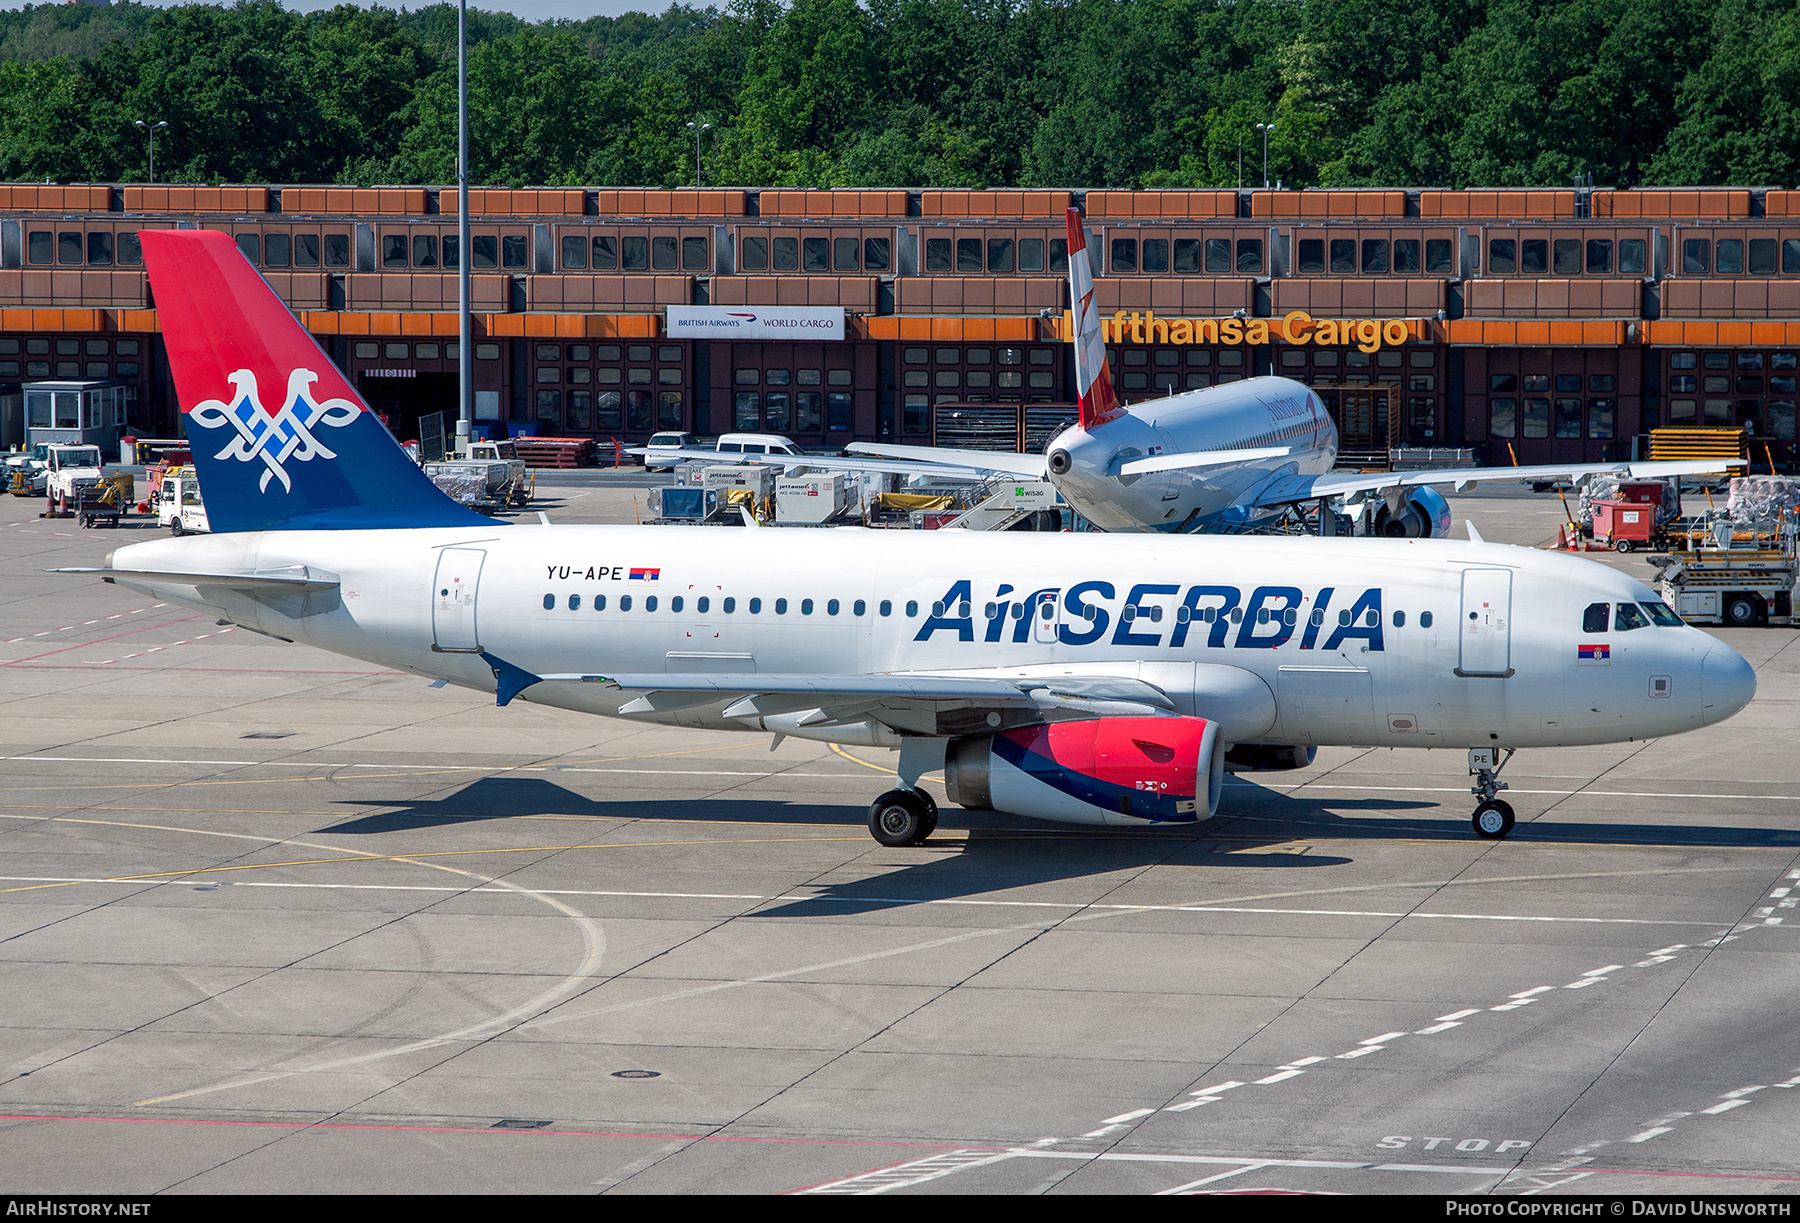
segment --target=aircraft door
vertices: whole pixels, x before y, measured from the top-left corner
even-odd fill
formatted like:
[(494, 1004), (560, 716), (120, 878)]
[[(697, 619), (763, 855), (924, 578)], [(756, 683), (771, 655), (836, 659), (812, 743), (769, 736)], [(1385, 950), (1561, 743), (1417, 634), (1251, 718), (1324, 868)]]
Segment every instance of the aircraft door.
[(477, 622), (477, 592), (481, 570), (485, 560), (485, 550), (473, 548), (446, 548), (441, 551), (432, 593), (432, 622), (435, 651), (473, 653), (481, 651)]
[(1504, 677), (1513, 674), (1510, 662), (1510, 606), (1512, 575), (1509, 569), (1471, 568), (1463, 572), (1458, 675)]
[(1033, 618), (1032, 639), (1039, 644), (1056, 644), (1059, 639), (1058, 628), (1061, 622), (1060, 591), (1049, 591), (1039, 595), (1031, 610)]

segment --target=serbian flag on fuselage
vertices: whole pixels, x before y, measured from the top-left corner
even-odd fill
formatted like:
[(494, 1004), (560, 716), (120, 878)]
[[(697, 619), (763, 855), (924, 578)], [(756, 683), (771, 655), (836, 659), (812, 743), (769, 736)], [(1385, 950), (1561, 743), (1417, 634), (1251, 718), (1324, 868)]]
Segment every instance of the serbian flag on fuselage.
[(1066, 213), (1069, 273), (1080, 425), (1085, 429), (1119, 411), (1106, 360), (1106, 350), (1090, 264), (1087, 257), (1085, 232), (1080, 211), (1072, 207)]
[(634, 568), (629, 571), (628, 580), (633, 581), (649, 581), (653, 582), (659, 580), (660, 574), (660, 568)]

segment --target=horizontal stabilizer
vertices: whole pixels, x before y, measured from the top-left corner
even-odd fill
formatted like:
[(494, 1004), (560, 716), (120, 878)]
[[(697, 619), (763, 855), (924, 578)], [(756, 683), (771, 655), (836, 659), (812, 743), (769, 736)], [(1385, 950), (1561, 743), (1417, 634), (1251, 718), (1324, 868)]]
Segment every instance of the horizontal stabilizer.
[(247, 592), (301, 593), (336, 589), (340, 583), (336, 576), (313, 572), (303, 567), (287, 570), (257, 573), (228, 573), (83, 567), (52, 569), (47, 572), (100, 575), (108, 583), (121, 579), (134, 581), (202, 586), (220, 586)]
[(1290, 447), (1265, 447), (1261, 448), (1229, 449), (1159, 455), (1130, 460), (1120, 465), (1118, 472), (1121, 476), (1135, 476), (1175, 470), (1182, 470), (1285, 457), (1291, 454)]

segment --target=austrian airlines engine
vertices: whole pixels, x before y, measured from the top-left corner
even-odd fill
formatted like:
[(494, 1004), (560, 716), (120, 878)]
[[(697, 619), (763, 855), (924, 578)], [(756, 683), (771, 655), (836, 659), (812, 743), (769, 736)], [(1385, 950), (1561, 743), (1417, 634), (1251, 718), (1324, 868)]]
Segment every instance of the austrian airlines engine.
[(1480, 836), (1504, 837), (1514, 822), (1495, 775), (1505, 753), (1523, 747), (1624, 742), (1686, 731), (1727, 718), (1752, 699), (1755, 677), (1739, 654), (1681, 621), (1640, 581), (1580, 558), (1475, 542), (1381, 540), (1354, 547), (1315, 538), (1150, 538), (827, 529), (509, 525), (460, 508), (429, 483), (224, 233), (145, 230), (141, 238), (214, 534), (127, 545), (90, 573), (268, 634), (513, 700), (638, 721), (899, 749), (899, 787), (874, 801), (869, 826), (884, 845), (919, 843), (936, 827), (937, 805), (917, 784), (922, 773), (943, 768), (950, 799), (966, 807), (1089, 824), (1126, 826), (1201, 821), (1217, 812), (1226, 763), (1303, 765), (1318, 745), (1468, 748), (1481, 802), (1473, 820)]
[[(1366, 522), (1367, 533), (1390, 538), (1442, 538), (1450, 525), (1448, 505), (1432, 485), (1455, 485), (1459, 490), (1481, 482), (1575, 480), (1606, 473), (1641, 479), (1713, 473), (1742, 461), (1637, 462), (1427, 470), (1398, 473), (1332, 473), (1338, 450), (1338, 431), (1320, 397), (1303, 383), (1267, 376), (1120, 406), (1113, 390), (1080, 211), (1070, 207), (1065, 218), (1079, 421), (1052, 439), (1044, 456), (855, 442), (849, 458), (808, 458), (804, 464), (778, 456), (730, 455), (727, 461), (995, 480), (1049, 479), (1070, 506), (1102, 531), (1235, 532), (1278, 517), (1300, 502), (1334, 502)], [(687, 450), (672, 457), (721, 462), (714, 452)]]

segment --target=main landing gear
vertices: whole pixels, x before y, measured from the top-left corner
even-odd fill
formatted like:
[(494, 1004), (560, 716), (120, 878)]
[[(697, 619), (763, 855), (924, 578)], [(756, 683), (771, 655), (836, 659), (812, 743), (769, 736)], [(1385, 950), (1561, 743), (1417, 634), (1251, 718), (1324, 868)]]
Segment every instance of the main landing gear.
[(935, 800), (923, 790), (895, 790), (884, 793), (870, 807), (869, 828), (876, 840), (884, 846), (895, 847), (922, 844), (931, 834), (938, 824), (938, 809)]
[[(1503, 840), (1512, 830), (1516, 822), (1512, 806), (1496, 797), (1499, 791), (1509, 788), (1507, 784), (1497, 780), (1498, 775), (1515, 753), (1516, 749), (1477, 748), (1469, 750), (1469, 770), (1477, 779), (1470, 791), (1481, 799), (1472, 816), (1473, 831), (1482, 839)], [(1497, 751), (1504, 751), (1504, 756), (1496, 761)]]

